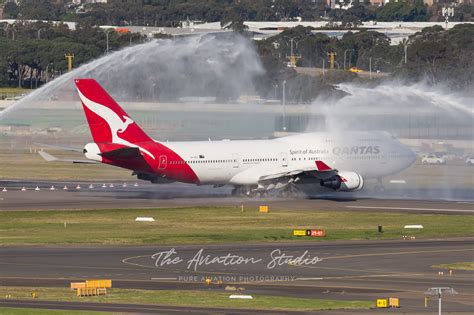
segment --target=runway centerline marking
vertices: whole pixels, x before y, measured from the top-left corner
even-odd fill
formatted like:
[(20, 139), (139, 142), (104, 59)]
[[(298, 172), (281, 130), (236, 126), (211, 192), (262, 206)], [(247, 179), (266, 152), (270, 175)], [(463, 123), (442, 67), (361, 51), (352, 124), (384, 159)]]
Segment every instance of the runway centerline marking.
[(383, 274), (367, 275), (363, 275), (345, 276), (325, 277), (324, 280), (344, 279), (348, 279), (367, 278), (373, 278), (384, 277), (403, 276), (422, 276), (425, 274), (409, 273), (400, 273), (396, 274)]
[(474, 213), (474, 210), (470, 209), (453, 209), (433, 208), (419, 208), (399, 207), (375, 206), (345, 206), (346, 208), (359, 209), (372, 209), (393, 210), (402, 210), (423, 211), (427, 211), (448, 212), (461, 212)]
[(339, 259), (349, 258), (362, 257), (380, 256), (403, 255), (415, 254), (434, 253), (456, 252), (469, 251), (474, 251), (474, 248), (471, 248), (467, 249), (463, 249), (441, 250), (437, 250), (417, 251), (395, 252), (382, 253), (360, 254), (349, 255), (339, 256), (327, 257), (322, 260)]
[(102, 269), (111, 270), (109, 269), (116, 270), (129, 270), (134, 271), (135, 269), (128, 268), (122, 267), (117, 267), (87, 266), (67, 265), (57, 265), (47, 264), (27, 263), (7, 262), (0, 262), (0, 265), (15, 265), (26, 266), (47, 267), (67, 268), (82, 269)]
[(141, 258), (146, 257), (150, 257), (154, 254), (149, 254), (151, 255), (141, 255), (129, 257), (122, 259), (121, 262), (125, 264), (141, 267), (152, 269), (156, 269), (156, 267), (154, 266), (149, 266), (136, 263), (128, 262), (128, 260), (133, 259)]
[(151, 278), (151, 280), (157, 280), (161, 281), (172, 280), (177, 280), (177, 278), (175, 277), (163, 277), (159, 278), (161, 277), (157, 277), (155, 278)]
[(317, 277), (298, 277), (294, 280), (308, 281), (309, 280), (322, 280), (325, 278)]

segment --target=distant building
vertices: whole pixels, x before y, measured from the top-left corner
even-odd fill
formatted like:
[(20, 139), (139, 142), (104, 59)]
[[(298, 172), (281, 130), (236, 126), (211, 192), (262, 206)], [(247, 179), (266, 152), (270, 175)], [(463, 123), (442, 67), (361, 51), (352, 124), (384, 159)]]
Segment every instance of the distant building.
[(330, 7), (332, 9), (342, 9), (346, 10), (353, 6), (352, 1), (352, 0), (347, 3), (347, 4), (343, 1), (345, 0), (326, 0), (326, 5)]
[(71, 0), (72, 4), (76, 5), (87, 4), (106, 3), (109, 2), (107, 1), (109, 0)]
[(433, 0), (423, 0), (423, 3), (428, 6), (430, 7), (436, 2)]
[(144, 0), (108, 0), (109, 3), (131, 3), (140, 4), (144, 4)]
[(370, 3), (375, 6), (382, 6), (390, 1), (386, 0), (370, 0)]

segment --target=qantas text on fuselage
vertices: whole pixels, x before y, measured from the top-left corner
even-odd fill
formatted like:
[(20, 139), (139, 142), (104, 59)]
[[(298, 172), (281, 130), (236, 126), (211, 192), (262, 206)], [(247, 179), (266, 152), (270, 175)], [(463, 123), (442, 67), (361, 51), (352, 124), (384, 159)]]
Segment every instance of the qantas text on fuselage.
[(362, 189), (365, 178), (380, 178), (403, 170), (411, 165), (415, 159), (413, 152), (385, 132), (366, 132), (306, 133), (268, 140), (260, 140), (161, 142), (151, 139), (136, 123), (107, 93), (94, 79), (75, 79), (76, 85), (91, 132), (94, 141), (85, 146), (84, 153), (89, 160), (113, 165), (131, 170), (138, 178), (156, 183), (175, 181), (204, 185), (233, 185), (236, 193), (261, 192), (282, 189), (301, 183), (316, 185), (339, 191), (350, 191)]

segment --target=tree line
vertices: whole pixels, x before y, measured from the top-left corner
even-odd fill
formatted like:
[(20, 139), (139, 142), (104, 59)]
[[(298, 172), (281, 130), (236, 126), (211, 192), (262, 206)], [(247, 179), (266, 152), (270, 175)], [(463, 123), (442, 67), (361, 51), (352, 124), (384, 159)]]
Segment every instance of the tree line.
[[(165, 0), (110, 0), (106, 3), (89, 4), (81, 7), (73, 5), (70, 1), (36, 0), (21, 0), (18, 5), (14, 2), (5, 3), (4, 13), (7, 18), (74, 21), (80, 21), (92, 25), (110, 25), (125, 26), (129, 25), (152, 26), (167, 26), (174, 27), (179, 26), (181, 21), (189, 19), (194, 21), (211, 22), (220, 21), (224, 24), (228, 22), (255, 21), (288, 21), (298, 19), (309, 21), (327, 20), (334, 21), (342, 21), (351, 25), (370, 20), (385, 21), (440, 21), (444, 19), (441, 13), (443, 3), (436, 3), (430, 7), (426, 6), (422, 0), (403, 0), (390, 2), (383, 6), (372, 6), (369, 0), (354, 0), (349, 10), (331, 9), (324, 0), (309, 1), (305, 0)], [(468, 4), (457, 5), (452, 21), (472, 21), (472, 5)]]
[[(286, 30), (278, 35), (257, 43), (260, 54), (267, 73), (258, 83), (262, 90), (271, 95), (273, 87), (286, 80), (290, 99), (305, 102), (313, 99), (322, 93), (333, 92), (333, 84), (342, 82), (363, 80), (354, 73), (347, 71), (350, 67), (356, 67), (365, 71), (390, 73), (389, 78), (416, 81), (424, 80), (431, 84), (444, 83), (456, 89), (472, 89), (474, 85), (474, 24), (461, 24), (447, 30), (438, 26), (425, 28), (396, 45), (391, 45), (390, 40), (385, 34), (368, 30), (364, 30), (345, 33), (341, 38), (329, 37), (310, 28), (300, 27)], [(287, 65), (291, 51), (291, 42), (293, 42), (293, 51), (299, 58), (297, 65), (301, 67), (312, 67), (321, 68), (329, 66), (328, 53), (335, 53), (335, 68), (343, 71), (330, 71), (324, 76), (311, 77), (299, 74)]]
[[(95, 27), (91, 27), (86, 24), (77, 23), (76, 30), (70, 30), (67, 25), (41, 22), (29, 23), (20, 21), (14, 24), (0, 23), (0, 72), (0, 86), (37, 87), (53, 79), (67, 70), (67, 62), (64, 54), (74, 53), (74, 65), (80, 65), (99, 57), (106, 52), (107, 40), (105, 30)], [(113, 50), (122, 47), (143, 41), (144, 37), (139, 34), (109, 32), (109, 49)]]
[[(397, 77), (410, 80), (426, 80), (430, 83), (446, 82), (454, 88), (472, 88), (474, 84), (474, 24), (460, 24), (448, 30), (438, 27), (425, 28), (397, 45), (391, 45), (390, 40), (385, 34), (368, 30), (349, 31), (340, 38), (330, 37), (313, 29), (300, 26), (286, 30), (277, 35), (262, 41), (256, 41), (255, 45), (265, 71), (254, 83), (258, 93), (264, 98), (280, 98), (281, 85), (285, 80), (288, 88), (288, 99), (297, 102), (310, 101), (322, 93), (334, 93), (333, 83), (361, 80), (357, 75), (346, 70), (354, 66), (366, 71), (378, 71), (390, 73), (390, 77)], [(75, 67), (100, 57), (106, 53), (106, 35), (103, 29), (80, 23), (75, 30), (71, 30), (64, 24), (18, 22), (12, 25), (6, 24), (0, 26), (0, 86), (17, 86), (33, 88), (41, 85), (68, 70), (65, 54), (73, 52)], [(335, 68), (341, 71), (327, 71), (325, 76), (312, 77), (297, 73), (294, 68), (287, 66), (292, 44), (294, 53), (299, 57), (297, 65), (303, 67), (320, 68), (329, 66), (328, 53), (335, 53)], [(140, 34), (109, 32), (109, 49), (114, 50), (148, 40)], [(252, 36), (241, 29), (243, 36)]]

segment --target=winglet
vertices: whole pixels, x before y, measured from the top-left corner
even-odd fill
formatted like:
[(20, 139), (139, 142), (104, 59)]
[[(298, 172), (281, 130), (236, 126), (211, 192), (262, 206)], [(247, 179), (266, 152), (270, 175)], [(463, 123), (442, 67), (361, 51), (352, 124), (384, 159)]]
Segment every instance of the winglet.
[(317, 170), (320, 171), (331, 171), (334, 169), (332, 168), (323, 162), (324, 161), (317, 160), (316, 162), (315, 160)]

